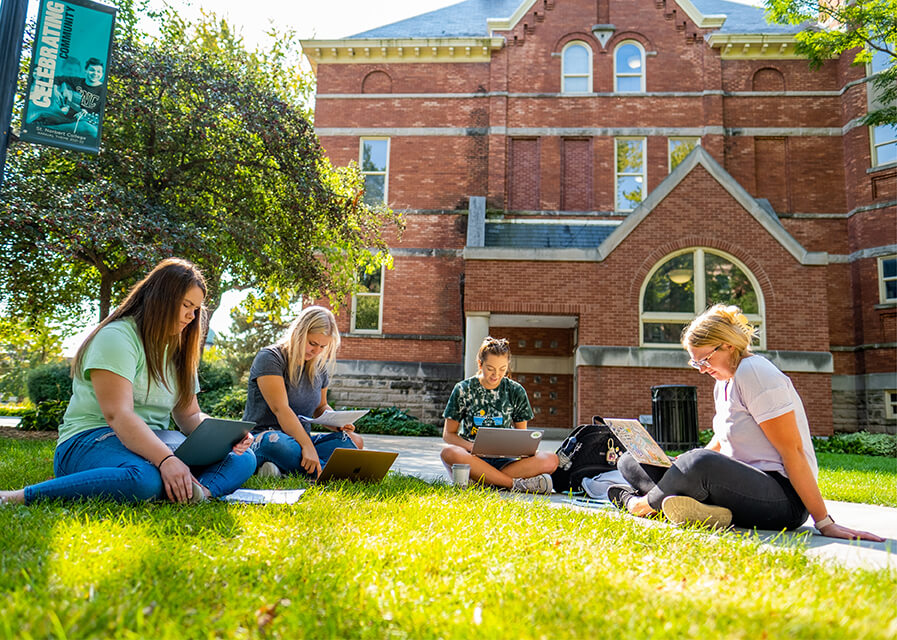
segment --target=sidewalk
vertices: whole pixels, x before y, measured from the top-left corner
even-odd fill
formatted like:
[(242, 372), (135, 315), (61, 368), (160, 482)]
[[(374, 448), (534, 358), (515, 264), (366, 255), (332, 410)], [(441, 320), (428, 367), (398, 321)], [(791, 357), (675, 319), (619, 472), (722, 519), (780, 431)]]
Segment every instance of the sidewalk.
[[(812, 520), (794, 532), (756, 531), (761, 540), (770, 545), (785, 546), (796, 544), (806, 545), (806, 555), (852, 568), (897, 570), (897, 508), (826, 500), (831, 516), (837, 521), (855, 529), (871, 531), (887, 539), (882, 543), (839, 540), (817, 535)], [(413, 437), (364, 435), (366, 448), (400, 452), (392, 469), (403, 474), (416, 476), (431, 482), (437, 480), (449, 481), (449, 477), (440, 460), (439, 453), (442, 447), (442, 439), (437, 437)], [(548, 498), (506, 493), (509, 498), (532, 500), (549, 500), (554, 506), (582, 511), (601, 511), (616, 517), (632, 517), (608, 506), (591, 504), (587, 506), (579, 505), (564, 495), (554, 494)], [(560, 441), (544, 440), (539, 450), (554, 451), (560, 446)], [(663, 522), (638, 518), (648, 526), (672, 526)], [(810, 533), (802, 543), (796, 540), (806, 533)], [(748, 535), (748, 530), (736, 529)]]

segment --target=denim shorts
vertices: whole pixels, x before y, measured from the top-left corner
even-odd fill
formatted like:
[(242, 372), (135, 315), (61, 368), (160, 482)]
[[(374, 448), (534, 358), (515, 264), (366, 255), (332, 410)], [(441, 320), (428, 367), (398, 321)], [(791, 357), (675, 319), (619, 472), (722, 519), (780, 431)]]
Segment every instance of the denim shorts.
[(505, 457), (481, 457), (480, 459), (486, 462), (500, 471), (502, 469), (510, 463), (518, 461), (520, 458), (513, 457), (509, 458)]

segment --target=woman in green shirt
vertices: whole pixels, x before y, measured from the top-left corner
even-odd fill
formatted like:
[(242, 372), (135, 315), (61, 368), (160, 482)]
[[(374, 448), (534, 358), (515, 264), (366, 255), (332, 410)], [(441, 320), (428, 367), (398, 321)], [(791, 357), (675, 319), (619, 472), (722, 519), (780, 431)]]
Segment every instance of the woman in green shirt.
[(30, 503), (40, 499), (101, 497), (122, 501), (146, 500), (165, 497), (174, 502), (196, 501), (232, 492), (251, 476), (256, 467), (254, 454), (249, 450), (251, 435), (239, 443), (221, 462), (204, 468), (191, 469), (178, 459), (160, 437), (173, 417), (181, 432), (188, 435), (207, 416), (201, 412), (196, 398), (198, 365), (201, 351), (201, 322), (206, 286), (200, 271), (188, 261), (174, 258), (164, 260), (130, 291), (126, 299), (84, 340), (73, 361), (73, 394), (61, 425), (54, 460), (55, 478), (17, 491), (0, 491), (0, 503)]

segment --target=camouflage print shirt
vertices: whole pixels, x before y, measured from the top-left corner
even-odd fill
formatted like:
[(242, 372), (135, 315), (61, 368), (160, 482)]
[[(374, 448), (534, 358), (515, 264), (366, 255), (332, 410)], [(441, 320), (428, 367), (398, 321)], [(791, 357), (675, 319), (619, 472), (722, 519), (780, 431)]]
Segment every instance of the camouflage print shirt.
[(490, 390), (483, 387), (475, 375), (456, 384), (448, 401), (443, 417), (460, 422), (458, 434), (467, 441), (473, 441), (477, 430), (480, 426), (514, 428), (514, 423), (532, 420), (534, 415), (523, 386), (507, 377), (503, 378), (496, 389)]

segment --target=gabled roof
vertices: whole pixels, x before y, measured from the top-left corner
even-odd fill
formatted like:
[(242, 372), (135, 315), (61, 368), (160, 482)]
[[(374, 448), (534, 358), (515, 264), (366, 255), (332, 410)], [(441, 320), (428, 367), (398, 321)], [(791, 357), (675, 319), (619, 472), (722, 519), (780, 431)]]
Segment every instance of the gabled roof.
[[(346, 39), (381, 39), (489, 37), (492, 30), (487, 22), (498, 25), (503, 23), (513, 27), (519, 17), (533, 4), (533, 0), (465, 0), (456, 4), (350, 36)], [(792, 34), (800, 31), (800, 27), (769, 24), (764, 17), (764, 9), (727, 0), (671, 0), (676, 2), (691, 19), (701, 26), (716, 26), (722, 21), (718, 31), (722, 34), (760, 34), (779, 35)]]
[(698, 165), (702, 166), (750, 215), (802, 265), (824, 265), (828, 262), (826, 252), (809, 252), (786, 230), (770, 207), (764, 206), (750, 195), (714, 158), (698, 145), (648, 196), (604, 241), (598, 248), (598, 260), (604, 260)]

